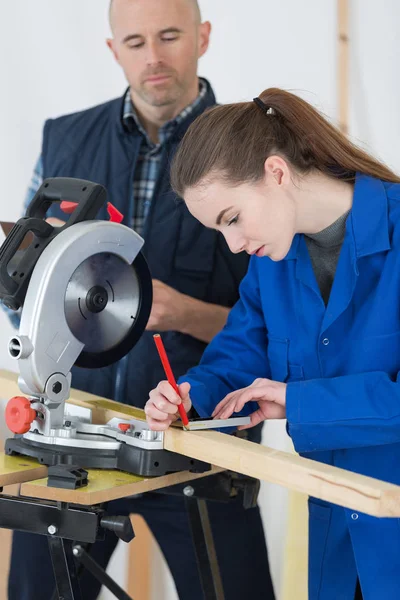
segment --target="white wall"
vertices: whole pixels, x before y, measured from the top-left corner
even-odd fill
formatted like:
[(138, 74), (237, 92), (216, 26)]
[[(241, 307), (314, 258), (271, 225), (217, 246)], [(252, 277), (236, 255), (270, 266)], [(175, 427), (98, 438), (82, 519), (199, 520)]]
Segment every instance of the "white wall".
[[(126, 84), (103, 41), (108, 32), (107, 11), (108, 0), (70, 0), (63, 2), (52, 0), (15, 0), (1, 3), (0, 70), (0, 179), (2, 186), (0, 197), (0, 220), (10, 220), (18, 217), (32, 168), (40, 149), (41, 129), (45, 118), (80, 109), (120, 94)], [(252, 98), (268, 86), (280, 86), (300, 93), (335, 120), (337, 112), (336, 63), (336, 0), (330, 0), (245, 0), (200, 0), (204, 18), (210, 20), (214, 26), (211, 48), (202, 60), (200, 73), (211, 80), (220, 102), (235, 101)], [(400, 19), (400, 5), (397, 0), (349, 0), (351, 8), (351, 133), (400, 172), (399, 136), (400, 132), (400, 80), (399, 76), (400, 48), (396, 36)], [(267, 531), (273, 577), (279, 591), (282, 569), (282, 556), (285, 527), (284, 506), (288, 496), (284, 489), (264, 484), (260, 500)], [(0, 313), (0, 368), (16, 368), (5, 352), (11, 329), (4, 316)], [(288, 444), (281, 424), (269, 424), (264, 442), (282, 448)], [(122, 547), (113, 571), (122, 578), (123, 554)], [(171, 600), (174, 594), (154, 588), (156, 596)]]
[(354, 40), (351, 55), (351, 114), (351, 134), (398, 172), (400, 171), (400, 81), (399, 74), (400, 54), (399, 33), (400, 5), (397, 0), (382, 0), (378, 2), (371, 0), (353, 0), (351, 4), (351, 29), (350, 36)]

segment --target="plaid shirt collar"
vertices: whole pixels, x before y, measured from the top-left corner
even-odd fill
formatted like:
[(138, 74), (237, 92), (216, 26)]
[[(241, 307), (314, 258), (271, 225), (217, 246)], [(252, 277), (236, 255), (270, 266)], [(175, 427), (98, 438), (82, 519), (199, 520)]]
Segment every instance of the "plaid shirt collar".
[(159, 131), (159, 136), (160, 142), (157, 146), (152, 142), (141, 124), (131, 99), (129, 87), (126, 93), (124, 100), (123, 122), (129, 131), (132, 131), (135, 126), (141, 133), (144, 137), (148, 146), (152, 148), (160, 146), (172, 135), (177, 128), (198, 106), (203, 100), (207, 93), (207, 87), (206, 83), (203, 79), (199, 78), (199, 94), (192, 104), (186, 107), (174, 118), (163, 125)]

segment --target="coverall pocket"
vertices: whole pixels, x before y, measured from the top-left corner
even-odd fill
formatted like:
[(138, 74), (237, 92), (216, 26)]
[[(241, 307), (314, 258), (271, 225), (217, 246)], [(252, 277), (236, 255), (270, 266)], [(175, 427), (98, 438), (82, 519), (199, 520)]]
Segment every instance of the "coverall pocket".
[(289, 363), (288, 367), (289, 375), (287, 381), (297, 381), (304, 380), (304, 371), (302, 366), (300, 365), (296, 365)]
[[(368, 337), (359, 340), (355, 340), (354, 347), (355, 357), (352, 359), (354, 362), (362, 360), (362, 368), (366, 370), (381, 370), (387, 372), (391, 377), (395, 377), (400, 369), (400, 332), (395, 332), (391, 334)], [(358, 364), (354, 364), (355, 369), (359, 370), (360, 368)]]
[(304, 380), (304, 375), (303, 366), (289, 363), (289, 347), (290, 339), (278, 338), (272, 336), (268, 336), (268, 357), (271, 373), (271, 378), (275, 381), (286, 382)]

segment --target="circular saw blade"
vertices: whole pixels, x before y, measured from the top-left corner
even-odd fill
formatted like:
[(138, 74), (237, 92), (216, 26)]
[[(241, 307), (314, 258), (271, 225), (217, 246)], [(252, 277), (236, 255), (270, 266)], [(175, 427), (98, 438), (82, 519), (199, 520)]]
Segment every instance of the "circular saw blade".
[(80, 264), (74, 272), (67, 286), (65, 296), (65, 314), (68, 325), (75, 337), (85, 345), (75, 364), (82, 367), (95, 368), (113, 363), (129, 352), (144, 331), (150, 313), (152, 301), (152, 286), (151, 277), (144, 257), (139, 253), (131, 266), (117, 255), (109, 253), (100, 253), (91, 256)]

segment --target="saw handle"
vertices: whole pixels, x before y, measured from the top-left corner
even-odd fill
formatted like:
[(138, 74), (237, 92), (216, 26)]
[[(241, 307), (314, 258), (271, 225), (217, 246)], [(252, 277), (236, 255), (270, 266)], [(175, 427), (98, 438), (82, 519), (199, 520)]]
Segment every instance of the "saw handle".
[[(29, 218), (23, 217), (16, 222), (3, 243), (0, 248), (0, 297), (5, 305), (13, 310), (18, 310), (22, 304), (33, 268), (36, 263), (38, 258), (50, 239), (54, 229), (50, 224), (43, 220), (35, 218)], [(16, 255), (18, 251), (22, 249), (25, 238), (29, 234), (33, 234), (33, 240), (27, 249), (23, 251), (23, 254), (13, 270), (9, 273), (9, 264)], [(29, 253), (25, 252), (30, 249)]]
[[(36, 264), (41, 254), (45, 248), (56, 235), (68, 227), (81, 221), (94, 219), (106, 200), (107, 192), (103, 186), (89, 181), (72, 178), (49, 178), (44, 180), (29, 206), (24, 217), (17, 221), (7, 236), (0, 249), (0, 298), (7, 307), (13, 310), (18, 310), (23, 304), (31, 275)], [(53, 203), (60, 204), (64, 201), (76, 203), (76, 207), (66, 223), (61, 227), (54, 227), (46, 221), (47, 212)], [(25, 245), (25, 238), (29, 233), (33, 234), (33, 241)], [(8, 265), (15, 258), (12, 269)], [(20, 254), (17, 261), (17, 253)]]
[(47, 215), (48, 210), (53, 203), (60, 203), (64, 201), (76, 203), (76, 207), (71, 214), (66, 224), (60, 230), (82, 221), (95, 219), (95, 217), (106, 201), (107, 193), (105, 189), (102, 185), (85, 180), (73, 178), (65, 178), (59, 177), (45, 179), (35, 195), (26, 212), (26, 217), (45, 219)]

